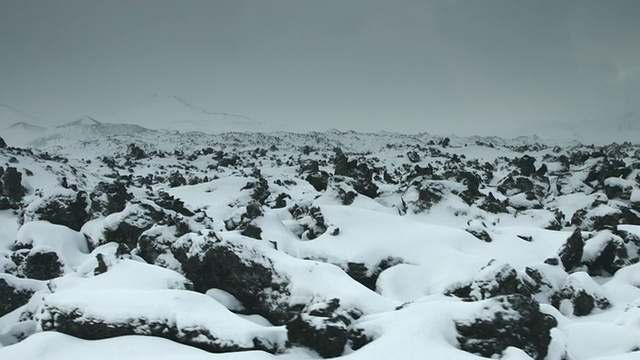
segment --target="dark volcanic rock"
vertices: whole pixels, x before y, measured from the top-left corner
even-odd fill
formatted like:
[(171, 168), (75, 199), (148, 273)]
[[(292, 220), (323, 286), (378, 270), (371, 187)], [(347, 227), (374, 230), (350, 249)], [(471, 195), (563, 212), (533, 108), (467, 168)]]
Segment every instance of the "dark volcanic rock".
[(94, 216), (99, 214), (100, 215), (105, 216), (122, 211), (125, 207), (127, 202), (133, 198), (132, 194), (128, 193), (125, 185), (121, 182), (105, 183), (107, 182), (100, 182), (92, 192), (90, 193), (89, 198), (91, 201), (91, 209)]
[(6, 171), (3, 171), (0, 177), (1, 183), (0, 189), (2, 190), (2, 195), (6, 197), (11, 201), (15, 202), (19, 202), (25, 195), (26, 191), (22, 183), (22, 174), (14, 167), (7, 167)]
[[(43, 331), (55, 331), (88, 340), (96, 340), (131, 335), (155, 336), (172, 340), (179, 343), (196, 347), (206, 351), (218, 353), (254, 350), (261, 350), (274, 353), (283, 345), (273, 341), (267, 330), (261, 335), (258, 329), (249, 342), (241, 339), (248, 334), (230, 333), (224, 330), (225, 323), (216, 324), (209, 321), (200, 324), (198, 319), (186, 309), (187, 314), (181, 319), (183, 309), (179, 305), (177, 310), (173, 308), (161, 309), (158, 315), (151, 316), (143, 314), (137, 315), (139, 304), (133, 304), (129, 310), (127, 304), (119, 304), (118, 308), (106, 310), (106, 316), (97, 306), (81, 306), (75, 307), (56, 301), (46, 299), (38, 316), (39, 324)], [(182, 291), (174, 291), (170, 296), (178, 301), (186, 292)], [(144, 296), (139, 301), (147, 302), (149, 307), (153, 307), (153, 297), (146, 300)], [(161, 296), (167, 297), (168, 293), (160, 292)], [(211, 308), (212, 312), (218, 310), (215, 306)], [(201, 298), (200, 305), (205, 300)], [(239, 336), (237, 341), (234, 336)], [(187, 299), (193, 299), (190, 295)]]
[(624, 231), (619, 230), (613, 233), (604, 230), (588, 240), (585, 245), (591, 247), (592, 249), (588, 258), (583, 256), (583, 262), (587, 267), (588, 271), (591, 276), (611, 276), (622, 268), (640, 262), (640, 237), (634, 234)]
[(83, 191), (76, 191), (72, 189), (64, 189), (60, 188), (57, 192), (42, 199), (42, 201), (32, 203), (27, 209), (26, 214), (27, 220), (44, 220), (56, 224), (66, 226), (74, 230), (79, 231), (84, 223), (90, 218), (87, 209), (89, 205), (87, 193)]
[(42, 282), (31, 280), (20, 279), (8, 274), (0, 274), (0, 317), (1, 317), (18, 308), (26, 304), (31, 298), (36, 291), (46, 288), (45, 284)]
[(569, 301), (572, 306), (573, 315), (578, 316), (583, 316), (588, 315), (595, 309), (608, 309), (611, 305), (608, 299), (597, 290), (600, 287), (585, 273), (581, 272), (572, 274), (565, 283), (562, 289), (551, 297), (551, 304), (556, 308), (561, 309), (563, 301)]
[(489, 193), (478, 207), (488, 212), (496, 214), (500, 213), (504, 213), (508, 212), (507, 207), (505, 203), (498, 200), (494, 197), (493, 193)]
[(557, 321), (551, 316), (540, 312), (538, 302), (529, 297), (518, 295), (509, 295), (488, 300), (482, 313), (493, 312), (490, 318), (484, 315), (476, 319), (456, 320), (455, 324), (461, 349), (484, 357), (500, 356), (506, 348), (511, 346), (519, 348), (535, 359), (543, 360), (548, 352), (548, 347), (551, 341), (550, 330), (557, 325)]
[(581, 233), (580, 229), (576, 229), (561, 248), (558, 253), (562, 264), (566, 272), (568, 272), (580, 266), (583, 254), (584, 244)]
[(348, 177), (354, 180), (351, 184), (353, 186), (354, 190), (363, 195), (373, 198), (377, 198), (379, 189), (377, 185), (373, 183), (373, 178), (374, 170), (369, 167), (365, 162), (360, 162), (356, 159), (350, 160), (340, 151), (338, 151), (334, 159), (335, 167), (335, 176), (341, 176)]
[(18, 272), (26, 278), (40, 280), (50, 280), (62, 276), (64, 273), (64, 265), (55, 251), (42, 248), (43, 249), (35, 249), (31, 250), (18, 267)]
[(521, 175), (527, 177), (532, 175), (536, 172), (535, 163), (535, 158), (531, 157), (527, 155), (522, 156), (524, 157), (518, 159), (515, 161), (515, 165), (519, 168), (520, 172)]
[(373, 269), (368, 268), (364, 263), (352, 262), (347, 263), (345, 271), (349, 276), (361, 284), (374, 291), (376, 290), (376, 285), (378, 277), (383, 271), (392, 267), (403, 263), (403, 260), (395, 257), (389, 257), (379, 262)]
[(270, 259), (265, 256), (250, 249), (237, 242), (224, 241), (213, 232), (208, 232), (203, 235), (189, 234), (183, 237), (171, 247), (175, 257), (182, 265), (182, 269), (186, 277), (192, 281), (197, 291), (204, 292), (212, 288), (217, 288), (226, 291), (234, 296), (248, 309), (263, 316), (276, 324), (284, 324), (289, 318), (289, 311), (287, 285), (288, 280), (276, 272)]
[(315, 351), (324, 358), (332, 358), (342, 355), (349, 339), (349, 334), (348, 327), (351, 323), (353, 319), (353, 313), (350, 313), (340, 308), (340, 300), (335, 298), (320, 304), (315, 304), (305, 309), (286, 324), (290, 343), (307, 347)]
[(526, 296), (530, 296), (532, 293), (531, 285), (521, 279), (516, 270), (508, 264), (492, 260), (489, 264), (482, 268), (480, 271), (469, 284), (457, 287), (451, 290), (447, 291), (447, 295), (452, 295), (460, 298), (466, 301), (478, 301), (504, 295), (511, 295), (518, 294)]
[(316, 191), (322, 191), (326, 190), (328, 185), (330, 176), (327, 172), (323, 171), (317, 171), (319, 172), (314, 172), (307, 175), (305, 179), (308, 182), (313, 186)]
[(311, 240), (315, 239), (326, 232), (329, 227), (321, 211), (320, 207), (315, 206), (309, 207), (302, 205), (297, 205), (297, 204), (288, 209), (293, 217), (297, 222), (298, 226), (295, 228), (291, 229), (297, 236), (304, 240)]
[[(131, 202), (123, 212), (111, 215), (115, 220), (108, 224), (103, 231), (104, 237), (104, 243), (111, 242), (122, 243), (127, 245), (131, 249), (136, 248), (138, 239), (142, 233), (151, 228), (154, 224), (161, 223), (165, 217), (165, 213), (158, 207), (147, 201), (136, 201)], [(94, 246), (101, 245), (94, 243)]]

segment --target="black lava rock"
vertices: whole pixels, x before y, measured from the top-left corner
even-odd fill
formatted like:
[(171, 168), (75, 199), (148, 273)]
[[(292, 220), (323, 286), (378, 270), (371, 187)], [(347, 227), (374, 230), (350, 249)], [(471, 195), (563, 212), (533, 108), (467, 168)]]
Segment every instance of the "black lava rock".
[(493, 299), (488, 302), (484, 310), (494, 312), (491, 317), (482, 316), (476, 319), (456, 321), (455, 326), (458, 333), (458, 340), (462, 350), (485, 357), (499, 356), (506, 348), (511, 346), (519, 348), (535, 359), (540, 360), (544, 359), (548, 352), (548, 347), (551, 341), (550, 330), (557, 325), (557, 321), (551, 316), (540, 312), (538, 302), (529, 297), (520, 295), (510, 295)]
[(579, 266), (580, 266), (583, 254), (584, 244), (581, 233), (580, 229), (576, 229), (561, 248), (558, 253), (562, 264), (565, 270), (565, 271), (569, 272)]

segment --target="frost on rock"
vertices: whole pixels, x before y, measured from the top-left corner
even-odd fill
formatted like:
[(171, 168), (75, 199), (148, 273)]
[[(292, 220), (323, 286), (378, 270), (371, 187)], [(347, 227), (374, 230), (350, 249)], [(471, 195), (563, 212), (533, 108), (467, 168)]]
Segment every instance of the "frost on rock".
[(557, 325), (557, 321), (551, 316), (540, 312), (538, 302), (529, 297), (521, 295), (508, 295), (486, 300), (483, 308), (474, 319), (455, 319), (455, 326), (458, 333), (458, 340), (460, 348), (465, 351), (485, 357), (499, 356), (509, 347), (515, 347), (522, 350), (534, 359), (541, 360), (546, 357), (551, 339), (550, 331)]

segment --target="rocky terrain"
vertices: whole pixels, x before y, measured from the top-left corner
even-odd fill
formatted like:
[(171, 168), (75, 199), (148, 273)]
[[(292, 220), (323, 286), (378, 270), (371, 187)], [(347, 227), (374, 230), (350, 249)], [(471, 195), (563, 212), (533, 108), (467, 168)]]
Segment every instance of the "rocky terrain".
[(0, 359), (25, 359), (95, 359), (176, 358), (310, 359), (319, 358), (382, 359), (390, 358), (471, 359), (633, 359), (640, 354), (640, 146), (628, 143), (597, 146), (527, 137), (512, 139), (329, 131), (321, 133), (226, 133), (217, 135), (150, 130), (140, 126), (83, 121), (40, 134), (17, 147), (8, 136), (0, 144)]

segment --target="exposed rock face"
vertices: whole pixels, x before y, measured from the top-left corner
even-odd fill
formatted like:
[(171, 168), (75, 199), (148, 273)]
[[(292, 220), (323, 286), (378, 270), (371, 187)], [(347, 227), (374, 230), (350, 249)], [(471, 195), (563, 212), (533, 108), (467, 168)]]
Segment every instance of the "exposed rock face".
[[(518, 295), (509, 295), (492, 299), (487, 301), (480, 317), (470, 320), (456, 320), (456, 329), (459, 335), (458, 340), (462, 350), (485, 357), (499, 356), (508, 347), (513, 346), (519, 348), (535, 359), (543, 360), (548, 352), (548, 347), (551, 341), (550, 330), (557, 325), (557, 321), (551, 316), (540, 312), (538, 303), (529, 297)], [(486, 313), (492, 313), (488, 317)]]

